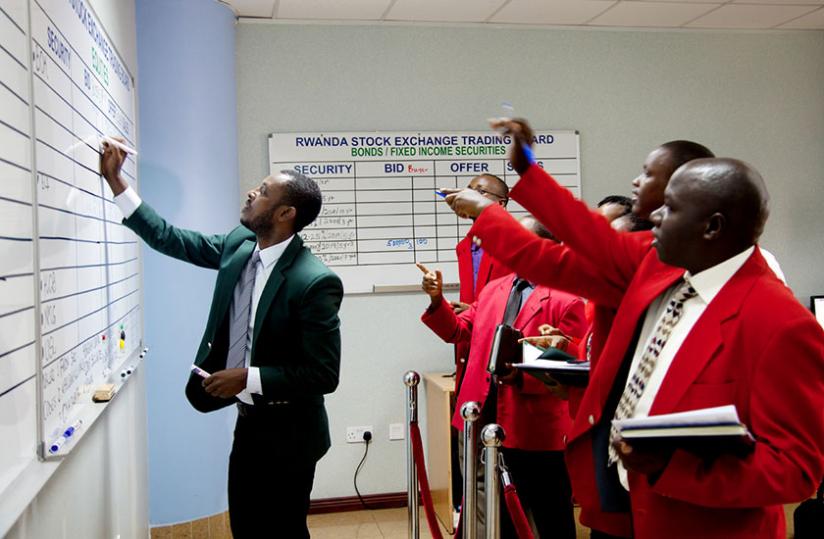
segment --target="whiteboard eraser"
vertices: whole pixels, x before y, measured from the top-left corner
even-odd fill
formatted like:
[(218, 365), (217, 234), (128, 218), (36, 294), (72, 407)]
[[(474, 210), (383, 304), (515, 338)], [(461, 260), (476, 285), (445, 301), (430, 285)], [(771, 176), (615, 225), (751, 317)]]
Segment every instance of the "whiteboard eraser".
[(104, 384), (97, 387), (91, 399), (95, 402), (105, 402), (110, 401), (113, 397), (115, 393), (115, 388), (114, 384)]

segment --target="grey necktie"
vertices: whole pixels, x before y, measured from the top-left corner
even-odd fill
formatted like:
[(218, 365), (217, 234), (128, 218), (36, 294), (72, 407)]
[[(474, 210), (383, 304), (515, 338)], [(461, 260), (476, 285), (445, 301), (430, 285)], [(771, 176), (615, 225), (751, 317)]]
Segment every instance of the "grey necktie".
[[(683, 282), (669, 301), (664, 314), (652, 332), (652, 337), (637, 366), (631, 375), (622, 395), (615, 412), (614, 419), (620, 420), (632, 417), (636, 407), (644, 391), (655, 368), (659, 356), (670, 336), (674, 327), (682, 316), (684, 302), (698, 294), (688, 282)], [(619, 458), (611, 443), (618, 438), (620, 434), (615, 426), (611, 426), (608, 450), (609, 454), (608, 465), (614, 464)]]
[(230, 310), (229, 347), (226, 362), (226, 368), (239, 368), (244, 367), (252, 300), (252, 294), (254, 286), (257, 264), (260, 260), (259, 250), (255, 250), (246, 265), (239, 281), (234, 290), (232, 306)]
[(523, 296), (523, 291), (532, 285), (526, 279), (516, 278), (511, 289), (505, 308), (502, 324), (509, 326), (512, 326), (518, 315), (522, 306)]

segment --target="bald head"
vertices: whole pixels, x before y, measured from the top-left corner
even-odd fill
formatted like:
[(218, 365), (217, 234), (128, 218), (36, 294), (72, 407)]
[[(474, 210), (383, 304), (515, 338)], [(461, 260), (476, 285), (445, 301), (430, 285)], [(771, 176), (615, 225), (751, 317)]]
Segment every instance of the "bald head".
[(536, 219), (530, 215), (524, 215), (519, 221), (524, 228), (544, 239), (548, 239), (553, 241), (558, 242), (557, 238), (545, 227)]
[(747, 163), (731, 158), (694, 159), (676, 170), (666, 189), (664, 206), (652, 214), (652, 219), (659, 257), (666, 263), (688, 269), (694, 273), (710, 267), (727, 259), (755, 244), (763, 231), (768, 214), (768, 194), (761, 175)]
[(696, 187), (704, 191), (707, 198), (713, 200), (718, 212), (726, 216), (732, 233), (745, 248), (756, 243), (760, 237), (769, 214), (769, 196), (763, 178), (751, 165), (733, 158), (697, 159), (683, 166), (684, 172), (696, 180)]

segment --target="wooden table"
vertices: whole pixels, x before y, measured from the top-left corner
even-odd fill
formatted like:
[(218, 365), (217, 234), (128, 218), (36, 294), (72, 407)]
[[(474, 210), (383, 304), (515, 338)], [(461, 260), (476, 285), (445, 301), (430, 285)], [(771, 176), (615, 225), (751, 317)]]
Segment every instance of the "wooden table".
[(436, 513), (443, 526), (451, 533), (453, 532), (452, 517), (452, 478), (451, 455), (452, 448), (451, 423), (455, 400), (455, 378), (447, 373), (425, 373), (423, 377), (426, 394), (427, 440), (427, 469), (433, 501)]

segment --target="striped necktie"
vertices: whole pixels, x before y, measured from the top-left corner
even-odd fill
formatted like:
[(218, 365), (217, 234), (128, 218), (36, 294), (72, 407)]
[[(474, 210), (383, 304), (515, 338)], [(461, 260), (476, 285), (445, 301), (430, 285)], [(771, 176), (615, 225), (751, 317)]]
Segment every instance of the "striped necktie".
[[(622, 394), (614, 415), (614, 420), (621, 420), (631, 418), (655, 368), (659, 356), (670, 336), (674, 327), (682, 316), (684, 302), (698, 294), (688, 282), (683, 282), (673, 295), (668, 304), (665, 312), (652, 332), (652, 337)], [(610, 466), (618, 461), (618, 455), (611, 444), (621, 436), (615, 425), (611, 426), (608, 450), (609, 454), (608, 463)]]
[(234, 290), (232, 306), (230, 310), (229, 347), (226, 362), (226, 368), (241, 368), (245, 366), (245, 355), (247, 348), (248, 333), (252, 301), (252, 296), (255, 280), (257, 265), (260, 260), (259, 250), (255, 250), (246, 265), (239, 281)]

